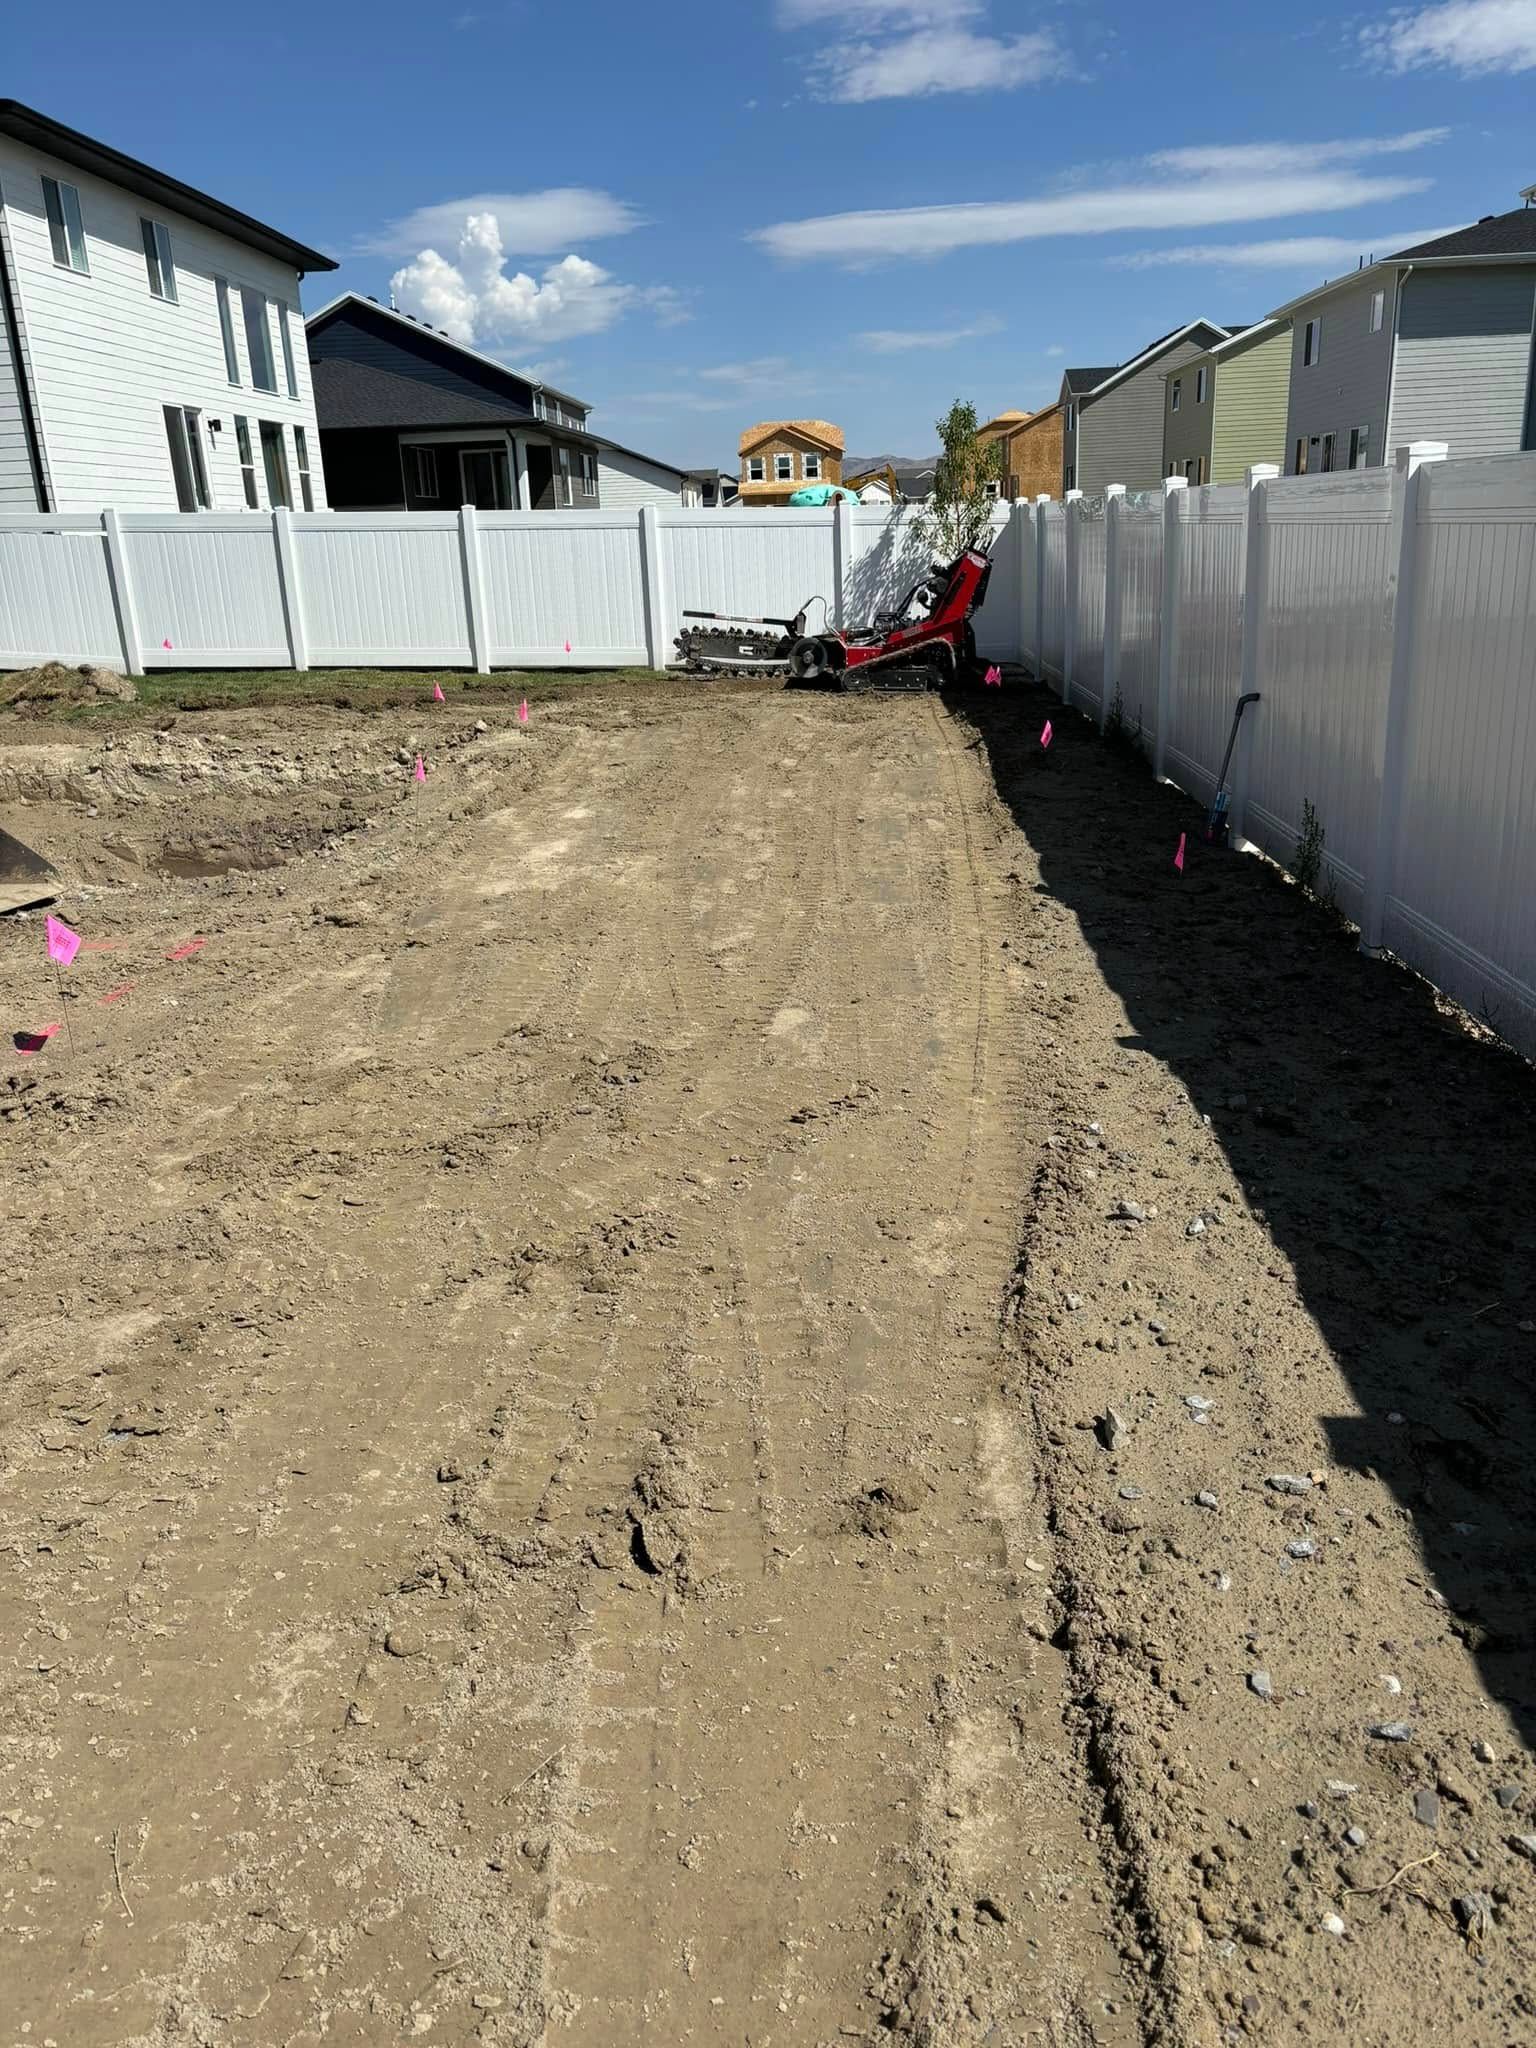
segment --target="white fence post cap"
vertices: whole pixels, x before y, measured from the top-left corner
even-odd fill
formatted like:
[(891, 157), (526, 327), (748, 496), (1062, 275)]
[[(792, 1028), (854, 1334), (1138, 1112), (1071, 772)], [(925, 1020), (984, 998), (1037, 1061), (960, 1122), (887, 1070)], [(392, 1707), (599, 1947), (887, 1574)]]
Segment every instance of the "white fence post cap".
[(1104, 495), (1106, 499), (1120, 498), (1125, 496), (1127, 488), (1123, 483), (1110, 483), (1104, 487)]
[(1064, 495), (1064, 502), (1073, 503), (1082, 499), (1085, 494), (1082, 490), (1077, 488), (1067, 489)]
[(1279, 478), (1280, 473), (1279, 466), (1272, 463), (1260, 462), (1248, 466), (1246, 470), (1246, 481), (1250, 490), (1255, 484)]
[(1165, 500), (1177, 492), (1187, 491), (1188, 483), (1186, 478), (1176, 475), (1162, 479), (1162, 494)]
[(1437, 440), (1419, 440), (1397, 448), (1394, 453), (1394, 465), (1396, 469), (1411, 475), (1420, 465), (1447, 459), (1449, 452), (1449, 443)]
[(1045, 505), (1053, 502), (1052, 495), (1047, 492), (1037, 494), (1034, 502), (1038, 505)]

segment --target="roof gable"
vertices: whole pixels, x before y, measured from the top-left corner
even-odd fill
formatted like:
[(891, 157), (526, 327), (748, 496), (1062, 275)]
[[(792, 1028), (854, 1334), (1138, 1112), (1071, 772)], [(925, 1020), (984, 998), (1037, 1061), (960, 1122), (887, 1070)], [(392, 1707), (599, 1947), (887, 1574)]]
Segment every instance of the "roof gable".
[(1484, 257), (1536, 257), (1536, 206), (1524, 206), (1502, 214), (1487, 216), (1473, 225), (1395, 253), (1388, 261), (1438, 261)]
[(305, 323), (308, 350), (315, 373), (317, 413), (321, 426), (405, 426), (532, 418), (533, 384), (461, 347), (430, 328), (406, 322), (367, 301), (348, 296)]
[(1095, 398), (1129, 378), (1153, 368), (1162, 355), (1179, 343), (1207, 333), (1215, 343), (1227, 339), (1227, 330), (1207, 320), (1197, 319), (1160, 337), (1137, 355), (1107, 375), (1086, 396)]
[(75, 166), (213, 230), (254, 248), (299, 272), (334, 271), (337, 262), (203, 192), (10, 98), (0, 100), (0, 130), (31, 147)]
[(785, 419), (777, 421), (760, 422), (744, 431), (739, 440), (738, 453), (744, 455), (763, 442), (776, 437), (793, 436), (813, 443), (840, 457), (845, 445), (843, 432), (830, 422), (817, 419)]
[(503, 391), (510, 383), (525, 391), (539, 390), (580, 408), (584, 414), (590, 410), (588, 402), (537, 379), (524, 375), (491, 356), (457, 341), (443, 331), (360, 293), (341, 293), (305, 320), (311, 356), (315, 357), (314, 339), (342, 322), (394, 339), (416, 358), (450, 365), (470, 381), (489, 375), (492, 391)]

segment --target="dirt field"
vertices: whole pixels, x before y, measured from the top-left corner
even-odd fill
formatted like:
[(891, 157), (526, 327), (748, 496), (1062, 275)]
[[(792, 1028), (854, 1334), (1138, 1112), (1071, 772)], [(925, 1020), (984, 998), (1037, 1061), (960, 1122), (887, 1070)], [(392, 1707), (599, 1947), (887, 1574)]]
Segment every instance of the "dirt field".
[(11, 2044), (571, 2044), (997, 2044), (997, 2048), (1536, 2042), (1536, 1696), (1530, 1587), (1536, 1575), (1536, 1088), (1529, 1068), (1342, 936), (1273, 869), (1230, 855), (1171, 861), (1193, 812), (1073, 719), (1013, 678), (964, 705), (632, 684), (565, 693), (520, 726), (507, 703), (376, 712), (219, 710), (133, 726), (0, 724), (0, 821), (69, 877), (57, 907), (89, 941), (56, 992), (38, 918), (0, 920), (5, 1309), (0, 1351), (0, 2041)]

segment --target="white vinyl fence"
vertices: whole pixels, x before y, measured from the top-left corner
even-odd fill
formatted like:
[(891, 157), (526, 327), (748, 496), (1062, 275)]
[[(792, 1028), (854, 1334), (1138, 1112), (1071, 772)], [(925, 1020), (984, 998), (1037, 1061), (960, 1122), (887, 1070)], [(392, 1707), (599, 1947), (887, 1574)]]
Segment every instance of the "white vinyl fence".
[[(810, 598), (809, 626), (862, 622), (921, 578), (929, 565), (909, 513), (841, 504), (832, 509), (689, 510), (655, 506), (613, 512), (305, 513), (0, 515), (0, 671), (51, 658), (107, 663), (138, 674), (148, 667), (665, 667), (686, 609), (788, 617)], [(980, 649), (995, 659), (1015, 659), (1016, 555), (1004, 545), (977, 628)], [(1005, 531), (1008, 508), (1000, 506), (993, 527)]]
[[(1443, 444), (1417, 443), (1388, 468), (1289, 480), (1256, 468), (1246, 484), (1125, 493), (997, 508), (991, 585), (976, 630), (988, 660), (1021, 661), (1102, 725), (1115, 715), (1149, 752), (1155, 772), (1210, 800), (1239, 694), (1260, 693), (1244, 718), (1232, 773), (1232, 830), (1293, 866), (1306, 802), (1324, 827), (1327, 874), (1370, 948), (1388, 947), (1536, 1054), (1536, 454), (1449, 462)], [(862, 623), (921, 577), (928, 565), (909, 512), (842, 505), (829, 510), (648, 508), (586, 513), (17, 515), (0, 516), (0, 670), (56, 657), (127, 667), (347, 666), (584, 667), (668, 665), (684, 609), (787, 617), (811, 599), (809, 625)]]
[(1159, 494), (1083, 496), (1016, 507), (1020, 653), (1025, 663), (1102, 726), (1113, 717), (1149, 752), (1155, 772), (1210, 802), (1240, 694), (1259, 693), (1242, 720), (1231, 775), (1231, 832), (1293, 866), (1307, 802), (1324, 830), (1324, 873), (1371, 951), (1384, 947), (1446, 989), (1528, 1054), (1536, 1055), (1536, 453), (1450, 462), (1444, 444), (1423, 442), (1399, 452), (1394, 467), (1285, 480), (1263, 465), (1243, 484), (1191, 488), (1171, 478)]

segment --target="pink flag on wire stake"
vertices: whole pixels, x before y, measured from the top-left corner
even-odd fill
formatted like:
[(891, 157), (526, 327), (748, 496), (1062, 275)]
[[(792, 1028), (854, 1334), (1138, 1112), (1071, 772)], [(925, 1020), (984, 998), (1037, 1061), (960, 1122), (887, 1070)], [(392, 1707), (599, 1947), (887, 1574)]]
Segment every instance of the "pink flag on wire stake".
[(435, 702), (444, 702), (445, 698), (439, 682), (434, 681), (434, 686), (433, 697)]
[(82, 943), (81, 936), (55, 917), (48, 915), (45, 921), (48, 958), (63, 966), (70, 966)]
[(49, 1039), (61, 1029), (60, 1023), (53, 1023), (41, 1027), (36, 1030), (18, 1032), (13, 1040), (17, 1053), (22, 1056), (31, 1056), (40, 1052)]
[(1042, 749), (1049, 748), (1052, 742), (1053, 734), (1053, 728), (1052, 721), (1048, 718), (1045, 722), (1040, 737), (1040, 744)]
[(990, 686), (1000, 686), (1002, 678), (1000, 667), (994, 664), (989, 666), (985, 673), (985, 683)]
[(564, 643), (564, 651), (569, 655), (572, 651), (572, 645), (568, 637)]
[(166, 650), (173, 650), (173, 642), (167, 637), (162, 640), (162, 648)]
[(518, 716), (519, 722), (526, 725), (528, 721), (528, 706), (526, 698), (519, 705)]
[(1181, 832), (1176, 853), (1174, 857), (1173, 865), (1178, 872), (1183, 873), (1185, 861), (1186, 834)]
[(413, 773), (414, 780), (419, 783), (426, 781), (426, 771), (423, 757), (419, 752), (416, 758)]

